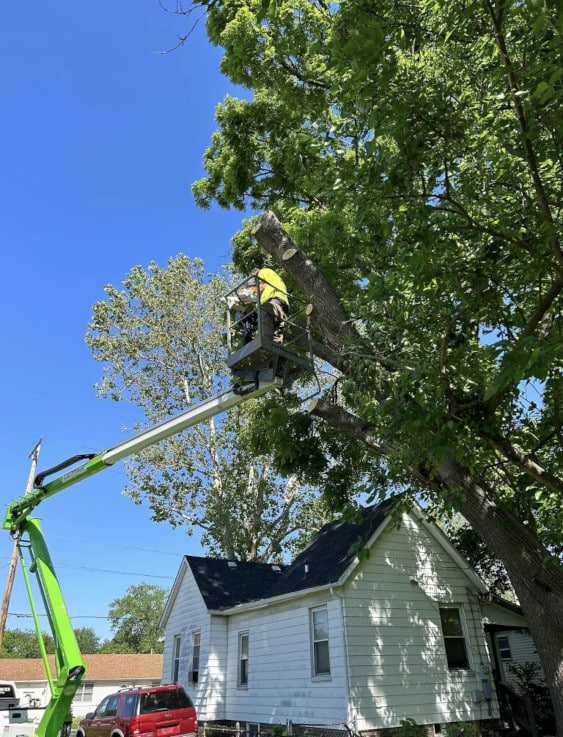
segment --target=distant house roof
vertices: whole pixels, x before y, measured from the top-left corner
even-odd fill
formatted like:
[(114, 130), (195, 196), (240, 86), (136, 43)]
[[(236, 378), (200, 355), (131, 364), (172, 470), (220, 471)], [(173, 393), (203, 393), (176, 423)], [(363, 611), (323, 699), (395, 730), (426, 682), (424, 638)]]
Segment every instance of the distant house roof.
[[(86, 680), (90, 681), (107, 680), (126, 680), (145, 679), (160, 680), (162, 676), (163, 654), (88, 654), (82, 656), (86, 666)], [(46, 681), (46, 676), (42, 659), (0, 659), (0, 680), (19, 681)], [(55, 672), (54, 656), (49, 655), (51, 671)]]
[(382, 524), (393, 502), (389, 498), (379, 504), (363, 509), (361, 522), (355, 523), (340, 520), (324, 525), (307, 548), (300, 554), (290, 566), (276, 566), (260, 563), (237, 562), (192, 556), (185, 556), (208, 610), (222, 611), (243, 603), (284, 595), (337, 582), (357, 556), (357, 547), (366, 544)]

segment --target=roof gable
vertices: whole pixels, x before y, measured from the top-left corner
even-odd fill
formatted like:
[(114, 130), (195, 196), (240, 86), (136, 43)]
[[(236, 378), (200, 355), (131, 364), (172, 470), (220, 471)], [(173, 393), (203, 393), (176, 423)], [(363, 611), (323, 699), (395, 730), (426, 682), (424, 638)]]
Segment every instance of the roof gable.
[(392, 505), (392, 499), (387, 499), (379, 504), (362, 509), (362, 520), (359, 524), (341, 520), (331, 522), (324, 525), (307, 548), (300, 553), (294, 561), (284, 572), (273, 588), (269, 591), (268, 596), (272, 597), (339, 582), (357, 556), (359, 546), (365, 546), (382, 526)]
[(181, 563), (173, 584), (166, 600), (159, 624), (160, 627), (166, 627), (168, 619), (172, 610), (177, 596), (182, 587), (185, 578), (189, 571), (189, 567), (185, 556), (183, 556)]
[[(398, 497), (391, 497), (375, 505), (361, 509), (363, 519), (358, 523), (339, 520), (325, 524), (315, 536), (309, 546), (299, 554), (290, 566), (274, 566), (262, 563), (233, 561), (185, 555), (182, 566), (189, 566), (198, 589), (208, 611), (225, 611), (237, 606), (298, 593), (317, 588), (341, 584), (360, 561), (358, 557), (358, 548), (372, 546), (391, 518), (390, 512)], [(479, 589), (485, 591), (486, 586), (450, 542), (447, 537), (437, 526), (425, 521), (423, 512), (415, 504), (411, 511)]]

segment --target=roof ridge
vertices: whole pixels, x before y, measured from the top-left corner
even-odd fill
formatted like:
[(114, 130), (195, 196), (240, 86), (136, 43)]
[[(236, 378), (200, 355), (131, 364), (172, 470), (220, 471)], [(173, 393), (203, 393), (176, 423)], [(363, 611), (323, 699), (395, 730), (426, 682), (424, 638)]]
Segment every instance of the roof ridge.
[(253, 561), (246, 561), (230, 558), (222, 558), (202, 556), (198, 556), (187, 554), (184, 557), (189, 560), (197, 560), (231, 564), (250, 566), (262, 566), (267, 567), (278, 566), (282, 568), (288, 567), (288, 564), (271, 562)]

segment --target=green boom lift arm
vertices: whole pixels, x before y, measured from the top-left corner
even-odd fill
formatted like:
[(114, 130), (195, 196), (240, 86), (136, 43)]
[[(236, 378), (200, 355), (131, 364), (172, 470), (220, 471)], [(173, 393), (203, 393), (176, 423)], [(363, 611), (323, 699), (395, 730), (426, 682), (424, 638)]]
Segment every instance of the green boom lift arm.
[[(51, 698), (35, 733), (36, 737), (68, 737), (71, 725), (71, 703), (86, 671), (55, 571), (42, 532), (39, 520), (29, 515), (42, 501), (153, 444), (239, 405), (246, 400), (257, 397), (284, 385), (283, 379), (270, 374), (264, 382), (257, 374), (255, 382), (242, 388), (233, 387), (98, 454), (75, 456), (36, 476), (33, 491), (7, 505), (2, 527), (10, 532), (17, 544), (20, 564), (22, 570), (45, 668), (51, 691)], [(31, 588), (29, 573), (34, 573), (55, 642), (56, 678), (51, 673)], [(46, 478), (71, 466), (76, 466), (46, 483)], [(28, 569), (24, 556), (27, 549), (31, 562)]]
[[(70, 707), (75, 694), (84, 677), (86, 670), (38, 519), (29, 516), (41, 502), (59, 492), (162, 440), (274, 389), (281, 389), (301, 373), (314, 373), (314, 366), (309, 319), (313, 307), (291, 297), (292, 312), (287, 318), (284, 331), (286, 342), (283, 346), (266, 340), (261, 327), (259, 289), (255, 288), (254, 304), (242, 304), (237, 295), (247, 284), (247, 280), (225, 297), (227, 308), (227, 344), (228, 352), (227, 365), (236, 381), (234, 386), (98, 454), (74, 456), (36, 476), (33, 491), (7, 505), (2, 527), (10, 532), (18, 547), (19, 557), (44, 664), (51, 691), (51, 698), (35, 733), (39, 737), (68, 737), (71, 724)], [(51, 674), (30, 584), (29, 573), (34, 573), (55, 642), (56, 679)], [(247, 324), (250, 320), (256, 327), (256, 332), (250, 336)], [(28, 573), (24, 556), (26, 549), (31, 560)], [(61, 471), (65, 472), (46, 483), (46, 479)]]

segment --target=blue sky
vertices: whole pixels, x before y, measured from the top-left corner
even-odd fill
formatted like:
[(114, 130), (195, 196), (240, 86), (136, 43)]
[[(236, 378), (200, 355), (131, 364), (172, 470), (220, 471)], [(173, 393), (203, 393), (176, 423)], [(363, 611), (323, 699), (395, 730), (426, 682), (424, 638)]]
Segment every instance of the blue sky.
[[(190, 183), (204, 175), (201, 158), (214, 129), (214, 108), (226, 93), (237, 94), (219, 71), (220, 51), (208, 45), (203, 26), (195, 30), (186, 46), (170, 54), (156, 53), (171, 48), (187, 28), (180, 17), (164, 12), (155, 0), (104, 0), (87, 6), (61, 0), (57, 3), (6, 4), (0, 29), (0, 71), (2, 94), (2, 125), (0, 137), (0, 236), (3, 254), (1, 396), (2, 498), (4, 505), (24, 494), (30, 466), (29, 454), (38, 439), (42, 439), (38, 470), (46, 469), (75, 454), (100, 452), (124, 438), (120, 425), (129, 421), (126, 407), (97, 398), (93, 386), (101, 373), (83, 340), (93, 304), (104, 296), (103, 284), (119, 284), (134, 264), (163, 263), (180, 252), (202, 258), (211, 272), (230, 260), (229, 239), (241, 224), (241, 213), (197, 210), (190, 193)], [(124, 470), (120, 464), (44, 502), (37, 510), (74, 626), (93, 627), (102, 638), (111, 636), (106, 618), (109, 602), (123, 595), (128, 586), (145, 582), (170, 587), (183, 554), (204, 554), (197, 540), (167, 525), (150, 522), (148, 510), (123, 497)], [(19, 570), (9, 608), (8, 628), (32, 629), (30, 611)], [(0, 538), (0, 586), (3, 592), (13, 544), (5, 530)]]

